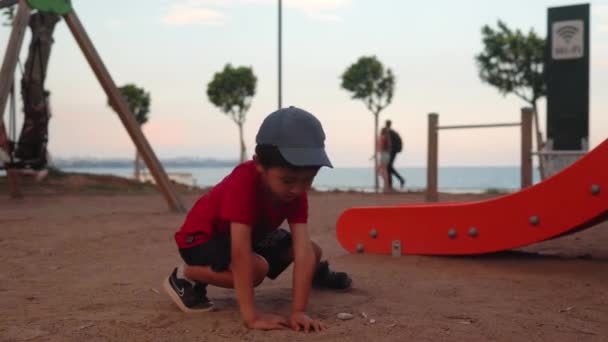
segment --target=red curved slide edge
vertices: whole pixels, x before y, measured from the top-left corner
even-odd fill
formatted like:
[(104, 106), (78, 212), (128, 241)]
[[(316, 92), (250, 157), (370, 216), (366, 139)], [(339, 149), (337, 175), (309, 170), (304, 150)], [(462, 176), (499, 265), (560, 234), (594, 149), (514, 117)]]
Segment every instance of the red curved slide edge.
[(481, 254), (517, 248), (590, 227), (592, 223), (608, 219), (608, 138), (577, 162), (547, 180), (518, 192), (489, 200), (477, 202), (401, 205), (393, 207), (365, 207), (348, 209), (338, 218), (336, 234), (341, 245), (351, 253), (358, 252), (382, 254), (391, 254), (393, 241), (400, 241), (402, 254), (453, 255)]

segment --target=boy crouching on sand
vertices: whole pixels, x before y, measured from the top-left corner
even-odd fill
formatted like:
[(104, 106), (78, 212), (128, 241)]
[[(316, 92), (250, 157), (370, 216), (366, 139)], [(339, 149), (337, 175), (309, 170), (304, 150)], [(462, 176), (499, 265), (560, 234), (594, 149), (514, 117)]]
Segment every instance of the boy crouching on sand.
[[(290, 327), (295, 330), (323, 330), (324, 325), (306, 315), (306, 307), (312, 285), (334, 289), (348, 289), (351, 285), (351, 279), (346, 273), (330, 271), (327, 262), (320, 262), (322, 252), (319, 246), (310, 240), (307, 227), (308, 211), (307, 192), (321, 166), (332, 167), (324, 148), (325, 135), (320, 122), (310, 113), (295, 107), (288, 107), (270, 114), (263, 122), (256, 137), (257, 144), (253, 160), (239, 165), (208, 193), (199, 199), (188, 214), (182, 227), (174, 236), (185, 264), (175, 268), (164, 284), (164, 288), (175, 303), (183, 312), (200, 312), (212, 310), (213, 304), (206, 296), (207, 284), (235, 289), (243, 319), (249, 328), (266, 330)], [(273, 280), (294, 261), (293, 275), (293, 298), (290, 319), (286, 320), (280, 316), (257, 312), (254, 302), (254, 287), (260, 285), (266, 276)], [(288, 223), (291, 233), (278, 227), (285, 219)]]

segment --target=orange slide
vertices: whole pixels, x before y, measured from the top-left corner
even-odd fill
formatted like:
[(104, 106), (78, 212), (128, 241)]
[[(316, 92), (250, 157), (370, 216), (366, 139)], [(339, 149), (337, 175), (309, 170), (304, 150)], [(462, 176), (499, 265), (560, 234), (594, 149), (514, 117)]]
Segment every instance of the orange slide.
[(495, 252), (517, 248), (572, 232), (587, 228), (608, 218), (608, 139), (575, 163), (547, 180), (518, 192), (486, 201), (474, 202), (402, 205), (393, 207), (371, 207), (351, 208), (342, 213), (337, 222), (337, 237), (342, 246), (351, 253), (446, 255), (462, 255)]

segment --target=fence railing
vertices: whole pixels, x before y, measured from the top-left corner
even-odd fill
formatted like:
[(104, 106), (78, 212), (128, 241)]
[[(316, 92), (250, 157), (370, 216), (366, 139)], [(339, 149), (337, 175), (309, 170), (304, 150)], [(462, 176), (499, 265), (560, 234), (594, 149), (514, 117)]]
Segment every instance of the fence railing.
[[(532, 155), (532, 132), (533, 108), (522, 108), (521, 113), (521, 122), (517, 123), (476, 124), (472, 125), (461, 125), (439, 126), (439, 115), (431, 112), (428, 116), (428, 142), (427, 165), (427, 176), (426, 199), (429, 202), (434, 202), (438, 200), (438, 142), (439, 130), (456, 129), (490, 128), (503, 127), (521, 127), (521, 189), (531, 186), (533, 182)], [(540, 154), (544, 152), (536, 152)]]

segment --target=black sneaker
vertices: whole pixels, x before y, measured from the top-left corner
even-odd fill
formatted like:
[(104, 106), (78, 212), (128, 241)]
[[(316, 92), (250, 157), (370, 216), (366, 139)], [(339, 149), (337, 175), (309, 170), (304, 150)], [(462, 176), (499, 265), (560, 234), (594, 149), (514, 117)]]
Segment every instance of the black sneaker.
[(330, 270), (327, 260), (322, 262), (320, 262), (318, 267), (313, 278), (313, 285), (317, 287), (333, 289), (342, 290), (346, 290), (350, 288), (352, 284), (352, 280), (347, 273), (343, 272), (335, 272)]
[(175, 268), (169, 277), (164, 282), (163, 287), (173, 301), (183, 312), (190, 313), (210, 311), (214, 309), (214, 304), (206, 297), (206, 284), (197, 283), (194, 285), (188, 281), (177, 277), (177, 268)]

